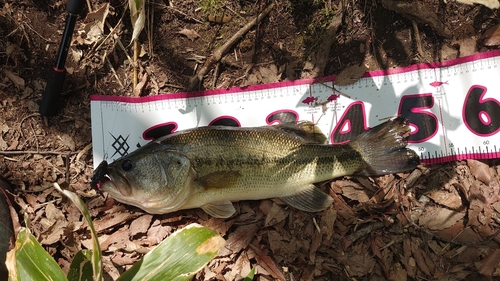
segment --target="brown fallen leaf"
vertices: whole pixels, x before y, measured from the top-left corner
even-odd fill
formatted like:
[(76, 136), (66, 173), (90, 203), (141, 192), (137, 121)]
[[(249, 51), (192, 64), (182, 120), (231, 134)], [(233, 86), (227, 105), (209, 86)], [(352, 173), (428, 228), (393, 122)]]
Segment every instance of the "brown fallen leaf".
[(130, 227), (130, 231), (129, 236), (134, 236), (139, 233), (146, 233), (149, 228), (150, 225), (153, 217), (152, 215), (147, 214), (142, 216), (141, 216), (131, 222)]
[(500, 4), (498, 0), (457, 0), (457, 2), (459, 2), (470, 5), (479, 4), (481, 4), (491, 9), (496, 9), (500, 7)]
[(178, 31), (178, 33), (185, 36), (189, 39), (193, 41), (201, 36), (194, 30), (192, 29), (183, 28), (182, 30)]
[(363, 75), (368, 69), (368, 66), (363, 63), (359, 65), (358, 64), (349, 66), (344, 69), (335, 79), (333, 83), (334, 83), (334, 85), (342, 86), (349, 85), (356, 83)]
[(281, 207), (275, 203), (273, 203), (273, 204), (267, 216), (266, 215), (265, 225), (266, 227), (274, 225), (279, 223), (285, 219), (286, 219), (289, 213), (289, 212), (286, 211)]
[(54, 243), (60, 240), (61, 236), (68, 224), (62, 211), (55, 207), (53, 203), (49, 202), (45, 209), (45, 213), (46, 217), (40, 220), (41, 225), (45, 228), (45, 231), (41, 233), (41, 239), (40, 243), (43, 245), (49, 245)]
[(286, 280), (281, 270), (278, 268), (273, 260), (261, 250), (257, 247), (251, 244), (249, 244), (250, 249), (255, 253), (255, 258), (260, 266), (261, 266), (275, 278), (275, 279), (284, 281)]
[(127, 221), (133, 218), (137, 217), (137, 214), (133, 214), (128, 212), (123, 212), (125, 213), (109, 214), (98, 220), (94, 220), (94, 226), (96, 230), (98, 233), (104, 230), (114, 226), (118, 225)]
[(480, 261), (475, 263), (475, 265), (478, 269), (478, 272), (486, 276), (492, 276), (495, 270), (499, 265), (500, 259), (500, 249), (495, 249), (494, 251), (488, 254), (485, 258)]
[(472, 159), (468, 159), (467, 161), (467, 165), (468, 165), (470, 169), (472, 174), (479, 180), (484, 183), (484, 184), (489, 185), (491, 180), (491, 173), (488, 165), (487, 164), (477, 160)]
[(425, 194), (428, 197), (438, 204), (454, 210), (459, 210), (462, 206), (463, 208), (462, 199), (457, 191), (453, 186), (449, 185), (447, 185), (451, 188), (447, 190), (433, 190)]
[(129, 240), (129, 231), (128, 227), (123, 227), (117, 231), (113, 232), (107, 239), (100, 244), (101, 249), (104, 251), (109, 250), (114, 252), (119, 249), (122, 249), (126, 247), (126, 242), (130, 241)]
[(482, 45), (489, 46), (496, 46), (500, 45), (500, 24), (498, 24), (488, 29), (480, 36), (479, 40), (484, 40)]
[(24, 79), (19, 76), (11, 71), (6, 69), (3, 70), (7, 77), (13, 82), (16, 87), (23, 89), (25, 88), (25, 83)]
[(370, 198), (367, 193), (367, 189), (366, 189), (362, 186), (353, 182), (348, 181), (344, 181), (349, 183), (351, 184), (346, 184), (342, 186), (342, 195), (352, 200), (358, 201), (358, 202), (362, 203), (366, 202), (370, 200)]
[(237, 253), (248, 246), (253, 239), (259, 227), (255, 224), (251, 224), (249, 225), (244, 225), (240, 226), (233, 232), (228, 237), (226, 246), (222, 248), (219, 252), (218, 256), (225, 256), (229, 255), (233, 253)]
[(155, 245), (159, 243), (166, 237), (169, 232), (169, 229), (172, 227), (162, 225), (160, 221), (161, 220), (155, 220), (150, 228), (147, 233), (147, 241), (150, 242), (150, 245)]
[(224, 276), (226, 280), (241, 280), (245, 278), (249, 273), (251, 270), (250, 260), (249, 259), (247, 253), (243, 251), (239, 256), (230, 271), (227, 272)]
[(423, 227), (432, 230), (441, 230), (449, 227), (455, 224), (459, 220), (463, 219), (465, 213), (452, 210), (445, 208), (437, 208), (429, 208), (420, 216), (419, 220), (419, 224)]

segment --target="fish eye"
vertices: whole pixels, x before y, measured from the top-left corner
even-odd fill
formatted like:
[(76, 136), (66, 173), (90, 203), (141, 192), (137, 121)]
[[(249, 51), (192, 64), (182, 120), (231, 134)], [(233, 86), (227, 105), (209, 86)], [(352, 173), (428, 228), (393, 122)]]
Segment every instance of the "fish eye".
[(121, 166), (124, 171), (130, 171), (133, 167), (132, 161), (128, 159), (126, 159), (122, 161)]

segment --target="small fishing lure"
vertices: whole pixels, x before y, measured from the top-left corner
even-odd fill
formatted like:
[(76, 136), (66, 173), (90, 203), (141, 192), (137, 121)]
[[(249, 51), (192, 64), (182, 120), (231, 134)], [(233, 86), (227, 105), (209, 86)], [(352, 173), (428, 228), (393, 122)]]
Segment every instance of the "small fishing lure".
[(99, 182), (107, 173), (108, 165), (107, 161), (103, 160), (98, 166), (95, 170), (93, 176), (92, 176), (90, 184), (93, 189), (95, 189), (99, 190)]

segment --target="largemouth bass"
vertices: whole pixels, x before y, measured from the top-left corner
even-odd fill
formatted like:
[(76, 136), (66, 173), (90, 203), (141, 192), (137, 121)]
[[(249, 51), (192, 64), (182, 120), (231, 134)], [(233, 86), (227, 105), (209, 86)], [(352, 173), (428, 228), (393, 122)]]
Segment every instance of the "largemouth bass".
[(262, 127), (242, 128), (219, 126), (202, 127), (173, 133), (157, 140), (153, 141), (108, 165), (104, 161), (96, 170), (91, 184), (108, 193), (118, 201), (138, 207), (149, 213), (160, 214), (199, 207), (214, 217), (225, 218), (232, 216), (236, 212), (232, 202), (243, 200), (254, 200), (278, 197), (286, 203), (298, 209), (310, 212), (317, 212), (325, 209), (332, 204), (333, 199), (313, 184), (348, 175), (372, 176), (407, 171), (415, 168), (419, 162), (419, 157), (414, 151), (406, 147), (410, 129), (406, 121), (400, 117), (381, 124), (361, 134), (347, 144), (337, 145), (326, 144), (326, 138), (311, 122), (289, 123)]

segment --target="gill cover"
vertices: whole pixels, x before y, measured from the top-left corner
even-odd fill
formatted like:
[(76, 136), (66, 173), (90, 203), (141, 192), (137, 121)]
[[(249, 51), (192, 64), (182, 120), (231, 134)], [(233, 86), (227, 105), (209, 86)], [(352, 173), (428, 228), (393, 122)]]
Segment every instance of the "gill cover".
[(155, 214), (175, 211), (182, 207), (192, 190), (193, 184), (192, 184), (194, 173), (189, 159), (174, 149), (170, 149), (164, 145), (154, 142), (142, 147), (128, 155), (117, 160), (108, 166), (108, 175), (114, 186), (119, 192), (111, 192), (107, 190), (114, 198), (121, 202), (139, 207), (147, 212)]

